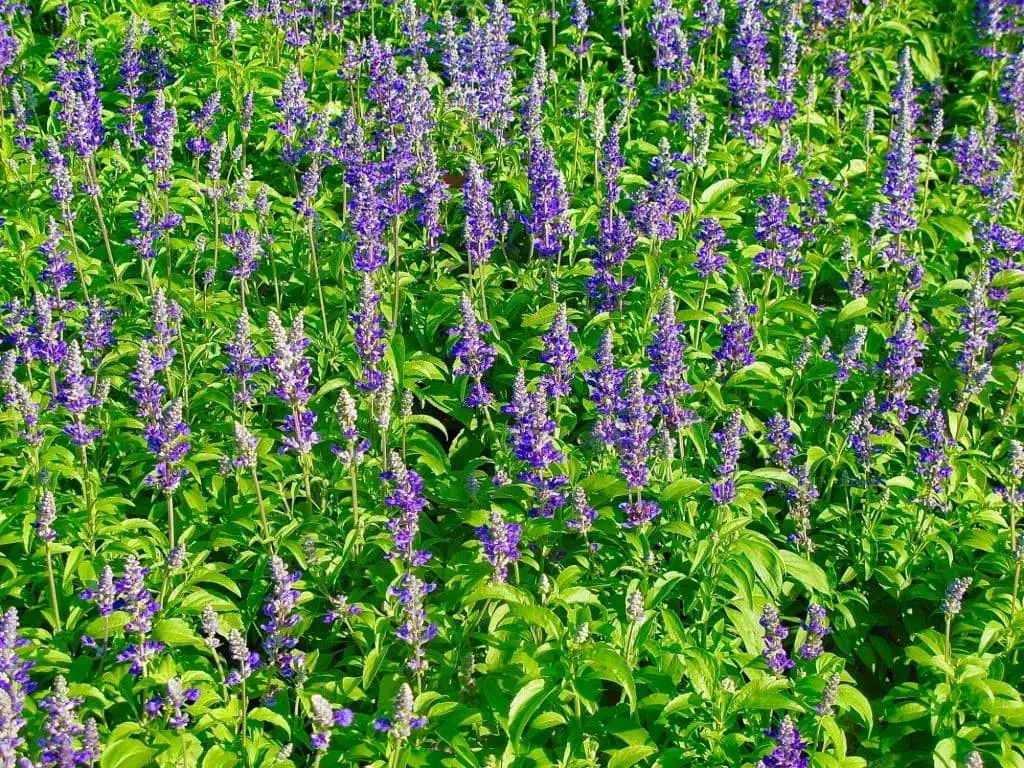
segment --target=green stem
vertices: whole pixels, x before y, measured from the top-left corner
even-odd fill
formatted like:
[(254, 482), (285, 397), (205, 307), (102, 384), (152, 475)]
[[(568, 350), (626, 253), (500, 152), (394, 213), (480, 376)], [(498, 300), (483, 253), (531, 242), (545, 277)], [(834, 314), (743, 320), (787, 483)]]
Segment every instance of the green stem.
[(95, 508), (91, 496), (91, 491), (89, 485), (89, 472), (86, 445), (80, 446), (80, 456), (82, 464), (82, 489), (84, 502), (86, 507), (88, 522), (86, 533), (86, 540), (92, 554), (96, 554), (95, 544), (97, 535), (97, 524)]
[(48, 540), (45, 544), (45, 554), (50, 594), (54, 616), (54, 625), (57, 633), (62, 632), (62, 625), (58, 597), (55, 577), (53, 567), (51, 549), (51, 545)]
[(169, 546), (172, 550), (175, 546), (175, 517), (173, 499), (173, 495), (169, 493), (166, 494), (167, 512), (167, 521)]
[(266, 513), (265, 505), (261, 489), (261, 485), (256, 467), (252, 467), (252, 479), (254, 483), (258, 504), (258, 508), (263, 529), (265, 541), (272, 554), (274, 551), (274, 546)]

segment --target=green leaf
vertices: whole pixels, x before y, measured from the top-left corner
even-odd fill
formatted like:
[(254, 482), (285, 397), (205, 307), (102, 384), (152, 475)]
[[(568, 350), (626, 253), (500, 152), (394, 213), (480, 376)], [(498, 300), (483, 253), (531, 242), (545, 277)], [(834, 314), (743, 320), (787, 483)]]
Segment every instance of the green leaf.
[(557, 313), (560, 305), (556, 303), (551, 303), (523, 318), (522, 323), (522, 327), (527, 328), (548, 327)]
[(837, 318), (837, 322), (841, 324), (845, 323), (868, 312), (869, 310), (869, 302), (867, 296), (861, 296), (847, 303), (840, 311)]
[(788, 550), (781, 550), (779, 554), (783, 562), (787, 575), (797, 583), (802, 585), (810, 590), (828, 595), (831, 591), (825, 572), (818, 565), (795, 553)]
[(125, 739), (112, 743), (108, 743), (105, 748), (100, 760), (100, 768), (141, 768), (150, 764), (157, 750), (148, 746), (142, 742), (134, 739)]
[(530, 730), (545, 730), (565, 725), (567, 721), (564, 715), (557, 712), (549, 711), (540, 714), (534, 719), (530, 725)]
[(162, 620), (155, 625), (153, 632), (153, 638), (172, 646), (192, 646), (198, 648), (205, 648), (202, 640), (187, 622), (180, 618), (170, 618)]
[(635, 712), (637, 695), (635, 681), (627, 663), (621, 654), (610, 646), (601, 645), (596, 647), (587, 655), (587, 661), (594, 669), (598, 676), (619, 684), (624, 690), (630, 705), (630, 710)]
[(262, 722), (269, 723), (282, 729), (291, 737), (291, 727), (287, 720), (280, 714), (266, 707), (257, 707), (248, 714), (248, 719)]
[(785, 692), (789, 687), (789, 681), (781, 678), (762, 677), (753, 679), (739, 690), (729, 703), (729, 711), (738, 712), (743, 712), (747, 710), (773, 710), (777, 709), (792, 710), (801, 710), (800, 705), (793, 701)]
[(508, 607), (511, 614), (525, 620), (532, 626), (540, 627), (549, 638), (557, 638), (561, 632), (562, 624), (553, 611), (542, 606), (516, 603), (508, 603)]
[(702, 205), (707, 206), (715, 202), (739, 184), (735, 179), (727, 178), (715, 182), (702, 192), (700, 199)]
[(840, 706), (848, 708), (857, 713), (870, 734), (873, 723), (873, 715), (871, 705), (868, 699), (858, 690), (852, 686), (841, 685), (837, 694), (837, 702)]
[(954, 738), (950, 737), (941, 740), (936, 744), (933, 753), (933, 764), (934, 768), (957, 768), (956, 753), (956, 742)]
[(365, 657), (362, 676), (362, 684), (364, 689), (368, 688), (380, 667), (383, 660), (383, 655), (378, 648), (374, 647), (369, 650)]
[(202, 762), (202, 768), (232, 768), (239, 763), (239, 758), (235, 755), (226, 751), (221, 745), (215, 745), (208, 750)]
[(797, 484), (796, 479), (789, 473), (781, 469), (770, 467), (766, 467), (738, 473), (737, 480), (737, 485), (742, 485), (757, 482), (764, 482), (785, 485), (789, 487), (795, 487)]
[(637, 745), (631, 745), (613, 752), (611, 757), (608, 762), (608, 768), (627, 768), (648, 757), (658, 751), (654, 746), (647, 744), (639, 744)]
[(968, 221), (961, 216), (951, 215), (941, 215), (932, 217), (932, 221), (962, 244), (969, 245), (973, 242), (973, 231)]
[(690, 477), (685, 477), (674, 481), (670, 484), (662, 491), (661, 498), (662, 502), (671, 502), (692, 496), (703, 487), (703, 482), (698, 479)]
[(534, 679), (525, 684), (516, 694), (511, 703), (509, 711), (507, 729), (513, 747), (517, 749), (523, 732), (530, 720), (546, 699), (556, 688), (548, 686), (548, 681), (541, 679)]

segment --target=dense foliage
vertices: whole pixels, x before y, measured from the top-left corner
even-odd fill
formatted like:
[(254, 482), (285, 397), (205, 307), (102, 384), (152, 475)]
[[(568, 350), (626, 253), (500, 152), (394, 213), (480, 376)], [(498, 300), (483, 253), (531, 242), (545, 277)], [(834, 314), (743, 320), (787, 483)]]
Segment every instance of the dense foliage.
[(76, 0), (66, 5), (0, 0), (0, 301), (0, 767), (499, 766), (1024, 767), (1023, 447), (1024, 309), (1024, 4), (1014, 0), (735, 0), (477, 0), (469, 4), (392, 0)]

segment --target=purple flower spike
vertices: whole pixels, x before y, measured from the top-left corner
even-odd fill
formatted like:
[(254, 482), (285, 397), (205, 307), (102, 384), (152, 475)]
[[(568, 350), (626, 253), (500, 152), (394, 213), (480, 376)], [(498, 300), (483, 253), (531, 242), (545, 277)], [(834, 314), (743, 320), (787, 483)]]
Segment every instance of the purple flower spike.
[(809, 661), (818, 658), (823, 652), (822, 640), (832, 632), (827, 623), (827, 613), (825, 607), (811, 603), (808, 607), (806, 620), (801, 625), (806, 634), (804, 642), (797, 651), (802, 658)]
[(496, 508), (492, 510), (488, 525), (479, 527), (475, 531), (482, 545), (484, 553), (494, 570), (494, 581), (502, 583), (507, 582), (509, 565), (520, 559), (519, 542), (522, 528), (520, 524), (506, 522), (500, 510)]
[(759, 622), (764, 630), (764, 648), (761, 654), (773, 673), (781, 675), (793, 667), (794, 663), (789, 657), (783, 646), (783, 642), (788, 636), (789, 630), (782, 625), (777, 608), (771, 604), (766, 604)]
[(453, 376), (468, 376), (470, 380), (465, 405), (470, 408), (477, 408), (487, 406), (495, 400), (481, 379), (493, 365), (496, 358), (496, 352), (493, 346), (482, 339), (482, 335), (493, 332), (491, 326), (478, 320), (468, 295), (464, 293), (460, 301), (460, 324), (449, 330), (448, 335), (458, 337), (451, 350), (450, 356), (456, 360), (453, 370)]
[(641, 488), (649, 483), (650, 469), (648, 463), (650, 456), (651, 440), (655, 434), (651, 421), (652, 415), (649, 396), (643, 389), (643, 372), (638, 370), (632, 372), (627, 381), (622, 401), (616, 445), (620, 461), (620, 469), (623, 477), (631, 488)]
[(706, 218), (700, 221), (695, 237), (698, 242), (694, 267), (702, 279), (707, 279), (714, 274), (724, 274), (728, 260), (725, 255), (719, 252), (720, 247), (728, 244), (728, 239), (722, 226), (716, 219)]
[(627, 371), (616, 367), (613, 348), (614, 340), (614, 331), (609, 327), (602, 336), (595, 358), (597, 369), (583, 374), (590, 390), (590, 398), (598, 415), (592, 433), (605, 445), (614, 445), (617, 433), (616, 420), (622, 408), (621, 390)]
[(399, 454), (394, 453), (391, 457), (388, 471), (381, 474), (381, 478), (390, 484), (390, 493), (385, 499), (385, 505), (397, 514), (387, 524), (393, 540), (393, 548), (387, 557), (400, 559), (410, 566), (420, 566), (429, 561), (431, 556), (429, 551), (415, 549), (415, 540), (419, 531), (419, 515), (427, 503), (423, 495), (423, 480), (419, 474), (405, 466)]
[(786, 715), (777, 727), (768, 730), (764, 733), (775, 741), (775, 746), (770, 754), (758, 762), (758, 768), (808, 768), (810, 760), (805, 751), (808, 744), (802, 740), (790, 716)]
[(567, 308), (565, 304), (560, 304), (547, 334), (543, 336), (544, 350), (540, 357), (541, 361), (549, 365), (553, 371), (545, 378), (545, 385), (549, 396), (553, 398), (563, 397), (570, 393), (573, 374), (570, 367), (578, 360), (578, 353), (569, 336), (577, 329), (567, 321)]

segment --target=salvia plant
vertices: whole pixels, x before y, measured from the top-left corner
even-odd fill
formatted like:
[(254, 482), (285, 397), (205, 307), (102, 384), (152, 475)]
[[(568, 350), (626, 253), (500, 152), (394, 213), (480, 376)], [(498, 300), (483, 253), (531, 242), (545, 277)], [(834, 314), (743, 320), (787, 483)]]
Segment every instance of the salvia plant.
[(134, 0), (0, 1), (0, 768), (528, 768), (683, 768), (1024, 768), (1024, 3), (1019, 0), (479, 0)]

